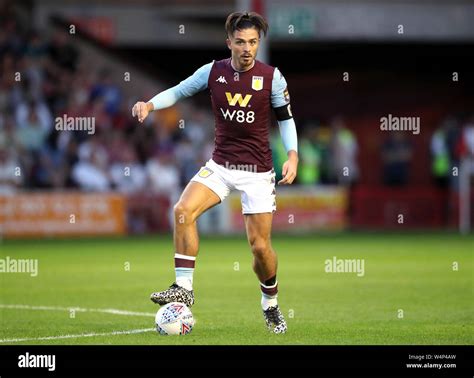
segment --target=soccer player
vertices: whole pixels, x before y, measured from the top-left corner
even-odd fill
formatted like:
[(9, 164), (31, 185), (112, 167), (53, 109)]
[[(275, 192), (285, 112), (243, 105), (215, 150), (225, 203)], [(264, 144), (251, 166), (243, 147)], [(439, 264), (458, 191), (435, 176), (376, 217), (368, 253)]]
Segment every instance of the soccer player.
[(212, 157), (188, 183), (174, 209), (174, 236), (176, 281), (166, 290), (151, 294), (151, 300), (160, 305), (175, 301), (184, 303), (188, 306), (194, 305), (193, 275), (199, 243), (196, 221), (201, 214), (221, 202), (235, 189), (241, 192), (242, 211), (248, 240), (253, 256), (253, 269), (259, 279), (262, 297), (261, 302), (263, 313), (268, 329), (275, 333), (286, 333), (287, 325), (278, 305), (277, 256), (271, 245), (271, 230), (273, 213), (276, 209), (275, 194), (275, 174), (272, 164), (272, 155), (269, 142), (272, 109), (276, 116), (281, 135), (288, 157), (282, 168), (283, 178), (277, 184), (290, 185), (296, 177), (298, 161), (296, 128), (291, 112), (289, 95), (285, 79), (278, 69), (255, 60), (262, 32), (266, 36), (268, 24), (262, 16), (254, 12), (236, 12), (229, 15), (226, 21), (227, 45), (231, 52), (231, 58), (209, 63), (201, 67), (192, 75), (177, 85), (158, 94), (147, 102), (138, 102), (133, 106), (132, 113), (142, 123), (150, 112), (171, 106), (181, 99), (209, 88), (215, 120), (215, 148)]

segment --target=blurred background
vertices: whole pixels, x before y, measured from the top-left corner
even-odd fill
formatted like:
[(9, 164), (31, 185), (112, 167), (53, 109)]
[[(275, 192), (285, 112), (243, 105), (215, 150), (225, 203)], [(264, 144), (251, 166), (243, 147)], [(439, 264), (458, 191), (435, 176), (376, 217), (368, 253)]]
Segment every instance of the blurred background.
[[(133, 103), (146, 100), (183, 80), (205, 63), (230, 57), (225, 41), (224, 23), (228, 14), (237, 10), (254, 10), (265, 16), (271, 25), (268, 37), (262, 44), (258, 58), (280, 69), (287, 81), (299, 137), (300, 166), (295, 185), (277, 188), (277, 209), (274, 220), (275, 233), (291, 233), (351, 230), (457, 230), (471, 233), (474, 213), (472, 184), (474, 145), (474, 3), (468, 1), (416, 0), (286, 1), (80, 1), (0, 1), (0, 228), (4, 238), (163, 233), (172, 231), (171, 210), (185, 185), (213, 153), (214, 122), (207, 90), (166, 110), (155, 112), (142, 125), (130, 116)], [(243, 229), (239, 194), (234, 194), (224, 203), (204, 215), (199, 222), (201, 233), (240, 233)], [(408, 117), (418, 122), (420, 132), (381, 130), (382, 117)], [(286, 157), (277, 126), (274, 121), (271, 144), (278, 177)], [(77, 129), (88, 122), (89, 128)]]

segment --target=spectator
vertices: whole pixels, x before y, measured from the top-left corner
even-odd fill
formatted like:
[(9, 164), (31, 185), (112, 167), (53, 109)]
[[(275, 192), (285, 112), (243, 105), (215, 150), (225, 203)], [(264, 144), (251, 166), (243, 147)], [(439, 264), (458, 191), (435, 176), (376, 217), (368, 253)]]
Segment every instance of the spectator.
[(78, 152), (78, 156), (80, 160), (89, 160), (92, 154), (95, 153), (97, 154), (97, 158), (100, 159), (101, 165), (107, 164), (109, 158), (107, 150), (104, 145), (102, 141), (103, 137), (103, 133), (98, 133), (84, 142), (79, 145)]
[(21, 169), (19, 160), (15, 156), (12, 150), (8, 149), (8, 147), (4, 144), (0, 144), (0, 195), (11, 195), (15, 193), (18, 189), (22, 183), (23, 179), (22, 171)]
[(111, 116), (115, 116), (120, 109), (120, 103), (122, 99), (122, 94), (120, 89), (117, 84), (114, 84), (111, 71), (108, 69), (102, 69), (98, 74), (98, 78), (97, 83), (93, 87), (91, 91), (91, 102), (98, 98), (102, 98), (104, 103), (104, 107), (107, 113)]
[(456, 153), (459, 160), (466, 158), (474, 158), (474, 116), (471, 116), (463, 125), (460, 134), (458, 142), (456, 148)]
[(31, 30), (28, 34), (28, 39), (26, 47), (24, 52), (25, 56), (31, 58), (33, 62), (37, 65), (41, 64), (43, 59), (47, 56), (48, 50), (48, 46), (43, 40), (40, 34), (35, 30)]
[(112, 118), (110, 114), (106, 110), (106, 104), (104, 98), (98, 96), (95, 100), (90, 103), (90, 107), (86, 112), (88, 116), (93, 118), (95, 123), (96, 130), (108, 131), (112, 129)]
[(383, 180), (385, 185), (392, 186), (402, 186), (406, 185), (408, 181), (410, 165), (413, 154), (412, 146), (405, 135), (403, 131), (396, 131), (394, 132), (390, 132), (388, 139), (384, 143), (382, 149), (383, 173)]
[(197, 153), (197, 149), (193, 144), (192, 140), (188, 136), (184, 136), (177, 144), (174, 153), (179, 169), (182, 174), (181, 181), (181, 185), (183, 186), (188, 183), (190, 179), (194, 176), (201, 166), (203, 164), (196, 157)]
[(45, 133), (49, 133), (53, 128), (53, 118), (51, 113), (49, 109), (46, 104), (40, 101), (31, 100), (27, 103), (21, 103), (17, 105), (15, 114), (16, 120), (17, 125), (21, 128), (28, 124), (31, 120), (32, 113), (34, 113), (36, 121), (34, 122), (38, 122), (40, 127)]
[(138, 162), (136, 154), (133, 148), (129, 146), (122, 148), (120, 159), (110, 167), (110, 175), (113, 185), (119, 192), (126, 193), (133, 193), (145, 189), (147, 181), (146, 169)]
[(448, 117), (439, 128), (435, 130), (431, 139), (430, 148), (432, 160), (432, 174), (436, 184), (440, 187), (446, 187), (449, 181), (449, 176), (451, 163), (447, 139), (447, 135), (450, 129), (454, 124), (454, 119)]
[(61, 188), (65, 187), (68, 173), (63, 155), (57, 150), (53, 149), (48, 146), (46, 146), (39, 151), (38, 158), (36, 161), (36, 165), (33, 170), (33, 186), (41, 188)]
[(157, 151), (153, 157), (146, 163), (146, 170), (150, 181), (151, 187), (150, 189), (157, 193), (167, 194), (172, 196), (180, 190), (180, 180), (178, 168), (173, 163), (173, 155), (171, 151), (163, 150), (165, 151)]
[(72, 177), (74, 181), (82, 190), (89, 191), (97, 191), (99, 192), (111, 190), (110, 179), (107, 167), (107, 162), (101, 156), (99, 150), (92, 150), (90, 154), (85, 158), (77, 163), (73, 168), (72, 173)]
[(23, 123), (21, 127), (16, 130), (16, 137), (21, 147), (28, 151), (35, 152), (39, 150), (44, 144), (48, 135), (48, 131), (42, 126), (37, 113), (32, 107), (30, 110), (27, 120)]
[(113, 129), (103, 134), (106, 139), (105, 145), (109, 159), (109, 163), (123, 162), (124, 154), (124, 150), (130, 149), (130, 145), (125, 138), (125, 136), (122, 131)]
[(321, 158), (320, 153), (316, 145), (312, 143), (311, 136), (315, 131), (315, 124), (308, 124), (301, 135), (299, 143), (299, 158), (298, 173), (297, 177), (298, 183), (305, 185), (314, 185), (320, 181), (320, 168)]
[(459, 185), (462, 182), (466, 182), (467, 186), (471, 180), (471, 177), (474, 173), (474, 116), (471, 116), (463, 125), (461, 131), (458, 142), (456, 148), (456, 154), (459, 161), (459, 172), (458, 174), (459, 180), (457, 183), (457, 188), (461, 189)]
[(332, 176), (335, 182), (341, 185), (349, 185), (357, 180), (359, 175), (359, 171), (356, 159), (358, 150), (357, 141), (352, 131), (347, 128), (342, 118), (338, 117), (332, 121), (331, 126), (332, 133), (331, 134), (330, 146), (332, 161), (332, 168), (331, 170)]
[(315, 133), (315, 144), (321, 159), (320, 168), (320, 182), (323, 184), (335, 184), (334, 178), (333, 181), (331, 175), (332, 171), (332, 165), (331, 160), (332, 160), (330, 144), (332, 135), (331, 130), (327, 125), (323, 124), (318, 124)]
[(14, 150), (20, 148), (17, 144), (16, 135), (15, 124), (14, 119), (10, 116), (5, 116), (4, 118), (0, 112), (0, 146), (7, 146), (14, 149)]
[(213, 124), (212, 119), (210, 121), (208, 118), (206, 112), (202, 110), (198, 110), (190, 114), (191, 118), (187, 121), (186, 120), (184, 131), (185, 134), (193, 144), (195, 147), (200, 148), (204, 144), (207, 136), (207, 130), (211, 129)]
[(462, 133), (460, 125), (458, 119), (453, 118), (449, 120), (448, 126), (446, 132), (446, 140), (449, 156), (450, 161), (452, 167), (459, 167), (459, 155), (457, 151), (457, 147)]

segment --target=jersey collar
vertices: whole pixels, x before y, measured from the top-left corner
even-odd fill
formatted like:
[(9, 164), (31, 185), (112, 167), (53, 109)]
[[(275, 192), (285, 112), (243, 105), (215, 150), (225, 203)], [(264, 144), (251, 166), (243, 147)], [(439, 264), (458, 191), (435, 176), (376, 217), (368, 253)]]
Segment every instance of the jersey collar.
[(232, 68), (233, 70), (234, 68), (234, 71), (242, 73), (250, 71), (255, 65), (256, 59), (253, 60), (253, 62), (252, 66), (248, 69), (244, 71), (240, 71), (235, 68), (232, 63), (232, 58), (230, 58), (230, 64)]

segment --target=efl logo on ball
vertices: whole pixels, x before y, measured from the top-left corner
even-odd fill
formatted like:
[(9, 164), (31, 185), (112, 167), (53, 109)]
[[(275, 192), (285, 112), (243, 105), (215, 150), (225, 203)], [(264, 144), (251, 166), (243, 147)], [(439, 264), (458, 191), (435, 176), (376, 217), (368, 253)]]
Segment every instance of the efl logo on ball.
[(160, 308), (156, 315), (155, 320), (157, 331), (162, 335), (185, 335), (191, 332), (195, 323), (193, 315), (190, 309), (185, 304), (177, 302), (174, 302), (167, 304)]

